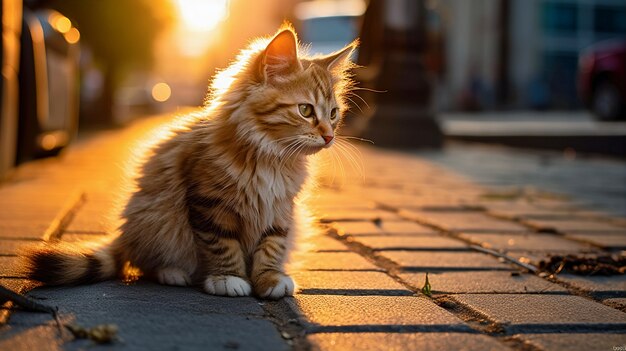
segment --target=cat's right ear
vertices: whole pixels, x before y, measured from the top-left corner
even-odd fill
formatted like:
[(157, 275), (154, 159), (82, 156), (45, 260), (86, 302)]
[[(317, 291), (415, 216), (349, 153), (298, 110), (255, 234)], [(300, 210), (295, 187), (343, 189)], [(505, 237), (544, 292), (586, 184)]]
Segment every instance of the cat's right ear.
[(262, 58), (260, 64), (259, 71), (265, 82), (282, 75), (288, 74), (294, 71), (301, 69), (301, 65), (298, 59), (298, 47), (296, 35), (291, 29), (286, 29), (277, 34), (270, 42), (262, 54)]

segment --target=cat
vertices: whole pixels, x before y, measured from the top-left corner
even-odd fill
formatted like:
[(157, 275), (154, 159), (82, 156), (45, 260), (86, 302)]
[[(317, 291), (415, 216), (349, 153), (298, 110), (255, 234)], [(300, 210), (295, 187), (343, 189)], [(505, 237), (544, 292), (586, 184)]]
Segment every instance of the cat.
[(353, 64), (349, 58), (358, 45), (356, 41), (329, 55), (308, 57), (303, 54), (293, 27), (286, 23), (271, 37), (259, 39), (242, 52), (231, 66), (216, 75), (205, 107), (197, 118), (157, 145), (141, 168), (136, 190), (130, 197), (122, 213), (123, 223), (119, 229), (120, 234), (111, 241), (94, 249), (58, 244), (48, 244), (26, 254), (29, 278), (51, 285), (82, 284), (116, 278), (127, 261), (162, 284), (182, 286), (199, 284), (209, 295), (244, 296), (255, 294), (261, 298), (276, 299), (294, 294), (294, 282), (284, 271), (283, 265), (294, 230), (294, 201), (307, 177), (307, 157), (333, 145), (336, 131), (347, 108), (346, 96), (353, 84), (349, 71)]

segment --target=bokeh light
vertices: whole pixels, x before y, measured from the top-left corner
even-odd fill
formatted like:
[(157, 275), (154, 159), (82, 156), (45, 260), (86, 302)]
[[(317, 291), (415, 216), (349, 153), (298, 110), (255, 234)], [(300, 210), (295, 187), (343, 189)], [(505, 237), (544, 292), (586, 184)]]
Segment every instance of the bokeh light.
[(71, 21), (66, 17), (57, 13), (53, 14), (49, 20), (49, 21), (53, 28), (62, 33), (67, 33), (72, 28)]
[(71, 28), (70, 30), (63, 34), (66, 39), (70, 44), (74, 44), (78, 42), (80, 38), (80, 32), (75, 28)]
[(171, 96), (171, 89), (170, 87), (167, 83), (161, 82), (154, 85), (151, 92), (153, 99), (159, 102), (164, 102), (168, 100)]

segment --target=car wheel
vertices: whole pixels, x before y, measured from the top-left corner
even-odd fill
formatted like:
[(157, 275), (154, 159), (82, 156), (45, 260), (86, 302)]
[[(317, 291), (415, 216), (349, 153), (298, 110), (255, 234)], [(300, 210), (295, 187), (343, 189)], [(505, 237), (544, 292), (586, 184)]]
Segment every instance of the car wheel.
[(598, 84), (593, 94), (592, 107), (593, 112), (598, 119), (606, 121), (618, 119), (620, 117), (622, 110), (622, 103), (619, 90), (615, 85), (608, 80), (604, 80)]

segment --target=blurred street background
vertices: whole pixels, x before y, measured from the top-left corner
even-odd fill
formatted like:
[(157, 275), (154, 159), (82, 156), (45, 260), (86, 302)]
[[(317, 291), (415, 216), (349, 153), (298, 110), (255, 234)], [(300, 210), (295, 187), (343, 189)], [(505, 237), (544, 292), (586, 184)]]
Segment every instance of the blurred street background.
[(36, 158), (57, 155), (83, 131), (123, 126), (134, 120), (202, 104), (212, 75), (228, 64), (253, 37), (272, 34), (285, 19), (293, 23), (310, 54), (331, 52), (360, 36), (362, 44), (354, 59), (361, 67), (354, 71), (361, 87), (371, 89), (357, 91), (343, 134), (369, 138), (378, 146), (411, 149), (440, 149), (450, 141), (504, 145), (519, 148), (542, 161), (546, 156), (533, 150), (552, 150), (557, 158), (611, 157), (621, 162), (626, 154), (625, 87), (626, 4), (618, 0), (477, 0), (472, 2), (449, 0), (408, 1), (356, 0), (268, 0), (249, 2), (238, 0), (183, 0), (86, 2), (77, 0), (3, 1), (4, 29), (2, 118), (0, 174), (6, 176), (16, 165)]
[[(248, 2), (240, 0), (146, 0), (91, 2), (76, 0), (3, 0), (4, 19), (3, 86), (0, 143), (0, 176), (7, 177), (17, 164), (41, 157), (57, 155), (85, 131), (121, 127), (149, 115), (171, 113), (203, 104), (212, 74), (226, 66), (252, 38), (272, 34), (285, 19), (293, 23), (310, 54), (329, 53), (360, 37), (362, 45), (353, 59), (361, 66), (353, 72), (361, 87), (353, 101), (343, 134), (367, 138), (378, 146), (417, 150), (439, 150), (438, 160), (458, 160), (464, 166), (454, 170), (487, 179), (482, 163), (462, 162), (472, 158), (462, 145), (489, 144), (501, 169), (510, 170), (506, 177), (511, 186), (553, 186), (570, 195), (592, 183), (595, 190), (591, 203), (615, 214), (625, 215), (626, 97), (626, 3), (616, 0), (436, 0), (420, 1), (388, 0), (268, 0)], [(509, 156), (513, 147), (536, 164), (537, 177), (523, 177), (525, 184), (509, 180), (519, 178), (520, 160)], [(582, 177), (567, 166), (569, 161), (594, 158), (594, 162), (574, 167), (594, 176)], [(597, 162), (610, 164), (611, 172), (595, 172)], [(561, 178), (577, 179), (581, 182), (560, 182)], [(556, 181), (546, 184), (546, 173)]]
[[(289, 267), (301, 288), (295, 297), (271, 303), (250, 298), (236, 300), (205, 296), (198, 291), (160, 286), (141, 280), (135, 284), (108, 282), (91, 286), (34, 289), (29, 295), (59, 306), (67, 319), (89, 325), (111, 321), (119, 325), (126, 343), (116, 343), (113, 349), (345, 349), (592, 350), (625, 349), (626, 341), (626, 11), (624, 0), (305, 0), (1, 0), (2, 31), (0, 107), (0, 284), (24, 294), (37, 285), (24, 277), (17, 253), (21, 246), (31, 242), (91, 240), (109, 235), (118, 223), (119, 196), (132, 180), (129, 164), (139, 151), (159, 138), (165, 125), (204, 104), (211, 76), (227, 66), (254, 37), (272, 35), (284, 21), (292, 22), (308, 54), (328, 54), (360, 37), (353, 74), (359, 86), (340, 134), (359, 138), (347, 150), (334, 148), (321, 156), (320, 188), (311, 194), (312, 207), (323, 230), (295, 255), (303, 267)], [(94, 346), (85, 340), (71, 343), (59, 337), (50, 317), (25, 313), (0, 297), (0, 349), (75, 349)], [(430, 271), (432, 288), (424, 276)]]

